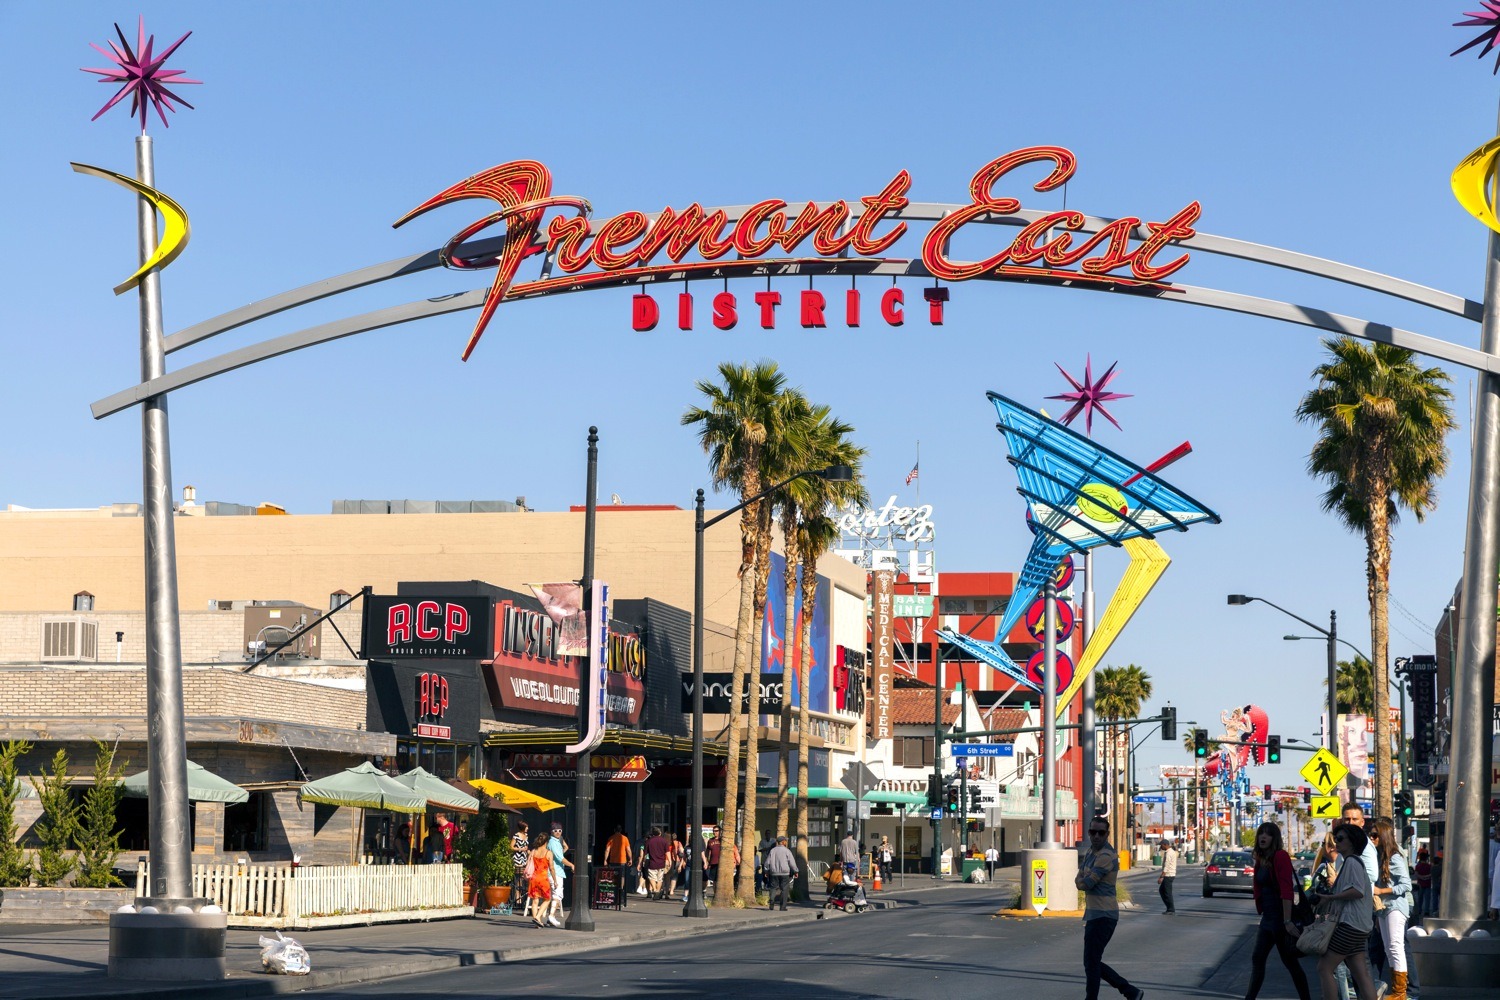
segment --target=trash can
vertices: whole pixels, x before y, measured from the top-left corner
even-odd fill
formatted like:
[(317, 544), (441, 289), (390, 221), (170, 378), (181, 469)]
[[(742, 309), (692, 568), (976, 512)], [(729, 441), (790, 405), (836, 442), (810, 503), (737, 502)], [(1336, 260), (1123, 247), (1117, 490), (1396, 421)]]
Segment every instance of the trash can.
[(983, 870), (984, 864), (983, 859), (977, 858), (964, 858), (962, 862), (961, 874), (964, 881), (969, 881), (973, 872), (977, 870)]

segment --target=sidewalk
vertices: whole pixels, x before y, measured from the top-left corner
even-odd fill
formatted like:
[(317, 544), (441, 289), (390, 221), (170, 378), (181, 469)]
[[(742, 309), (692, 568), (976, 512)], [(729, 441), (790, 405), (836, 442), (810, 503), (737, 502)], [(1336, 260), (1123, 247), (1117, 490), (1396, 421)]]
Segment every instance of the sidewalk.
[[(20, 998), (115, 997), (228, 998), (261, 996), (445, 970), (462, 966), (508, 962), (614, 947), (637, 941), (722, 933), (741, 929), (817, 920), (824, 915), (819, 894), (814, 902), (791, 905), (789, 912), (710, 908), (707, 919), (684, 919), (681, 903), (632, 898), (625, 911), (592, 911), (597, 929), (591, 933), (535, 928), (529, 919), (512, 915), (482, 916), (424, 923), (388, 924), (292, 933), (309, 951), (313, 971), (308, 976), (281, 976), (262, 972), (258, 938), (264, 931), (229, 929), (226, 953), (229, 978), (221, 982), (187, 984), (118, 980), (107, 977), (108, 929), (105, 925), (0, 926), (0, 1000)], [(921, 884), (871, 895), (877, 908), (899, 905), (890, 897), (957, 885), (923, 879)], [(834, 910), (829, 919), (846, 919)]]

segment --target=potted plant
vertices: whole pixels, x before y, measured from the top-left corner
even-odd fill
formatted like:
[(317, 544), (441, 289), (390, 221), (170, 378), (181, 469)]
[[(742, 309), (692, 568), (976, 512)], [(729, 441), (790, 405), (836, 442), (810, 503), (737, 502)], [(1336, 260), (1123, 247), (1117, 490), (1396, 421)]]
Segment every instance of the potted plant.
[(489, 850), (483, 858), (479, 870), (480, 882), (484, 887), (484, 896), (487, 909), (494, 910), (510, 902), (512, 883), (515, 874), (514, 863), (508, 838), (504, 833), (504, 816), (501, 820), (502, 834), (492, 839)]

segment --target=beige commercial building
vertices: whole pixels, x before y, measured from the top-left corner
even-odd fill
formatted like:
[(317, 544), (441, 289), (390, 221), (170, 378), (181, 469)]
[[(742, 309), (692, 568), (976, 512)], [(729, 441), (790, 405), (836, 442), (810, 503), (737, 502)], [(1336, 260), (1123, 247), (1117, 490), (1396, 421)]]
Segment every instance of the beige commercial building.
[[(361, 649), (359, 600), (301, 636), (282, 656), (251, 668), (253, 650), (273, 647), (335, 604), (363, 591), (393, 595), (416, 582), (478, 581), (519, 592), (529, 584), (576, 579), (582, 571), (583, 512), (533, 512), (502, 505), (391, 502), (336, 503), (335, 509), (385, 512), (317, 515), (258, 514), (232, 505), (184, 503), (175, 519), (189, 757), (252, 791), (253, 816), (222, 807), (197, 809), (194, 851), (199, 855), (336, 861), (356, 852), (356, 822), (346, 815), (316, 815), (296, 801), (296, 786), (364, 759), (397, 754), (398, 736), (365, 728), (374, 714)], [(92, 738), (114, 743), (136, 768), (144, 765), (143, 520), (134, 504), (77, 510), (0, 510), (0, 739), (27, 738), (38, 745), (29, 766), (65, 745), (79, 774), (92, 759)], [(678, 508), (605, 507), (598, 514), (595, 575), (610, 584), (612, 602), (651, 601), (690, 614), (693, 604), (693, 511)], [(705, 541), (705, 671), (729, 671), (739, 594), (739, 533), (733, 517), (708, 532)], [(817, 571), (829, 581), (828, 642), (864, 649), (864, 572), (835, 556), (826, 556)], [(831, 709), (814, 715), (815, 746), (857, 754), (865, 738), (858, 717)], [(486, 708), (480, 726), (496, 735), (518, 729)], [(710, 739), (722, 734), (722, 717), (705, 725)], [(477, 756), (464, 773), (490, 769)], [(686, 649), (671, 669), (687, 670)]]

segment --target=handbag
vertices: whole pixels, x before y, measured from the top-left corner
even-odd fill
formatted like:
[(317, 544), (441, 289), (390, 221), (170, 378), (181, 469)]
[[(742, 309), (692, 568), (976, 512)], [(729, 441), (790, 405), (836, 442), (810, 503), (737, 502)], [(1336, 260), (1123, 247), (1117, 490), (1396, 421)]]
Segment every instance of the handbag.
[(1321, 956), (1327, 952), (1337, 925), (1335, 920), (1327, 916), (1320, 916), (1300, 933), (1296, 941), (1297, 949), (1307, 955)]
[(535, 873), (535, 861), (534, 857), (528, 856), (523, 872), (525, 878), (529, 880), (533, 878)]

